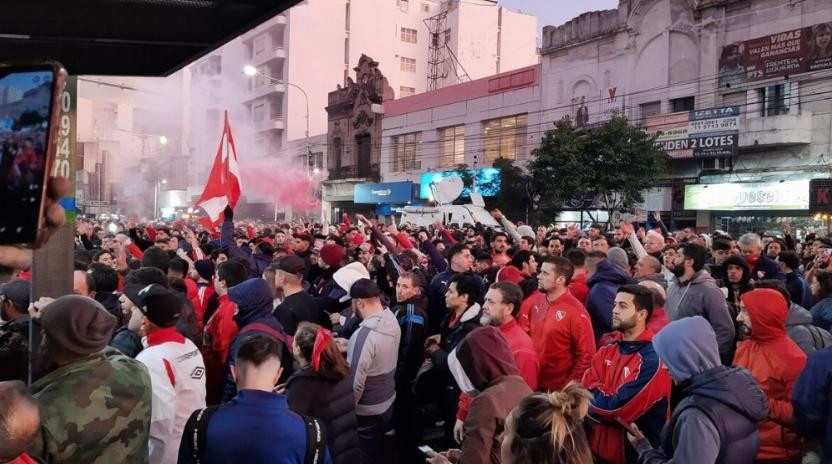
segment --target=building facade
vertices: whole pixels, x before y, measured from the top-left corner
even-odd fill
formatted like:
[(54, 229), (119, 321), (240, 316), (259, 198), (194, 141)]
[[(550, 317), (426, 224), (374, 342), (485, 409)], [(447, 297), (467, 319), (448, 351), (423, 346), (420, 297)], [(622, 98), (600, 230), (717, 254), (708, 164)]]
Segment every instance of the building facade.
[(420, 198), (414, 200), (430, 200), (429, 190), (421, 185), (426, 174), (452, 171), (463, 165), (475, 170), (491, 168), (495, 160), (500, 157), (515, 161), (517, 165), (525, 165), (540, 138), (528, 129), (540, 126), (541, 80), (541, 66), (535, 65), (508, 72), (385, 103), (381, 155), (381, 177), (384, 182), (410, 181), (419, 185)]
[(543, 29), (542, 64), (542, 120), (553, 121), (569, 115), (578, 125), (600, 124), (617, 111), (650, 132), (662, 132), (658, 139), (670, 156), (671, 177), (657, 180), (672, 208), (664, 214), (679, 226), (720, 227), (730, 231), (777, 229), (782, 222), (793, 222), (804, 228), (816, 227), (808, 209), (809, 179), (829, 177), (830, 130), (832, 102), (823, 95), (832, 89), (832, 49), (829, 44), (832, 3), (822, 0), (791, 2), (780, 0), (621, 0), (617, 9), (588, 12), (560, 26), (548, 26)]
[[(327, 144), (310, 153), (298, 153), (295, 148), (307, 138), (328, 134), (328, 93), (338, 85), (345, 86), (353, 66), (365, 55), (373, 57), (389, 82), (395, 99), (537, 63), (536, 34), (536, 17), (504, 9), (494, 0), (310, 0), (301, 3), (237, 38), (188, 67), (190, 85), (186, 91), (190, 116), (188, 129), (192, 162), (191, 195), (199, 195), (214, 151), (211, 140), (218, 137), (224, 110), (229, 111), (241, 151), (256, 157), (281, 157), (303, 167), (318, 153), (327, 158)], [(242, 71), (245, 65), (254, 66), (259, 73), (252, 77), (243, 76)]]
[(328, 153), (327, 167), (329, 178), (323, 182), (322, 203), (323, 216), (327, 223), (331, 223), (333, 218), (339, 218), (342, 213), (366, 212), (352, 202), (356, 185), (378, 180), (381, 172), (380, 161), (383, 112), (383, 101), (393, 98), (393, 91), (384, 75), (379, 71), (378, 62), (363, 54), (355, 68), (355, 81), (348, 76), (344, 87), (338, 85), (336, 90), (329, 93), (327, 110), (329, 122), (327, 135)]

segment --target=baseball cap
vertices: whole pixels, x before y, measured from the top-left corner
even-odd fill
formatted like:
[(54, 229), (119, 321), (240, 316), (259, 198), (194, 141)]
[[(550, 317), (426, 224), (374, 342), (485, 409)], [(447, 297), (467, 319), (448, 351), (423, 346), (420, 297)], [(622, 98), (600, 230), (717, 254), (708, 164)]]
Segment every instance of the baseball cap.
[(23, 279), (14, 279), (0, 286), (0, 294), (9, 300), (18, 308), (24, 309), (28, 308), (30, 301), (30, 282)]
[(499, 270), (495, 279), (499, 282), (507, 281), (508, 282), (514, 283), (519, 285), (524, 280), (524, 276), (521, 270), (514, 266), (508, 265), (510, 266), (505, 266)]
[(306, 265), (304, 259), (296, 255), (288, 255), (281, 260), (278, 266), (279, 270), (286, 272), (290, 274), (301, 275), (305, 274), (306, 270)]
[(313, 242), (313, 238), (312, 237), (309, 233), (305, 232), (300, 232), (295, 234), (294, 235), (294, 239), (295, 238), (306, 241), (311, 243)]
[(381, 293), (379, 287), (371, 279), (361, 278), (351, 285), (349, 294), (350, 298), (360, 299), (378, 297)]
[(345, 293), (340, 297), (339, 301), (342, 302), (348, 301), (351, 297), (349, 291), (354, 283), (362, 279), (369, 279), (369, 271), (359, 262), (353, 262), (341, 268), (333, 274), (333, 278), (338, 286)]
[(170, 327), (175, 325), (179, 318), (183, 304), (181, 299), (170, 290), (159, 284), (152, 284), (145, 286), (132, 284), (125, 286), (124, 293), (133, 304), (147, 317), (149, 321), (160, 327)]

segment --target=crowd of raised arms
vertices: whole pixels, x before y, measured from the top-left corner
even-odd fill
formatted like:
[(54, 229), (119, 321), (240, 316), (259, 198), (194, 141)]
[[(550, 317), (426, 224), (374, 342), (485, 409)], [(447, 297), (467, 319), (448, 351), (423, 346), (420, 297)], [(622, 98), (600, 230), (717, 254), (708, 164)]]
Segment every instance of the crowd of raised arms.
[(222, 224), (213, 230), (188, 221), (80, 220), (75, 224), (74, 294), (30, 301), (30, 271), (10, 261), (0, 272), (0, 463), (295, 463), (501, 463), (508, 464), (832, 462), (832, 268), (832, 240), (818, 235), (793, 236), (788, 223), (776, 234), (669, 231), (655, 213), (644, 223), (557, 227), (513, 223), (498, 210), (491, 212), (501, 227), (386, 224), (357, 214), (332, 227), (301, 221), (274, 223), (241, 220), (227, 207)]

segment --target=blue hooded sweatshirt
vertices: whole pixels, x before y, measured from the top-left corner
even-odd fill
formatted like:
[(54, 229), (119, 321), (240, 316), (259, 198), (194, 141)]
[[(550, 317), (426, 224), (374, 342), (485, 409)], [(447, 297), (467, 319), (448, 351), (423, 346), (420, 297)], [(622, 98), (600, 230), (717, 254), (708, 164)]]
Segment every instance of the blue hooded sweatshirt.
[[(235, 286), (229, 288), (228, 293), (229, 299), (237, 305), (237, 312), (232, 319), (238, 324), (239, 331), (232, 341), (229, 351), (228, 362), (229, 366), (236, 364), (236, 353), (243, 341), (247, 338), (254, 335), (263, 334), (273, 337), (282, 344), (282, 365), (284, 369), (284, 377), (289, 375), (292, 367), (288, 340), (289, 339), (282, 326), (272, 314), (273, 302), (271, 291), (264, 279), (258, 277), (247, 280)], [(223, 402), (231, 400), (236, 393), (236, 385), (231, 376), (230, 367), (226, 369), (226, 379), (223, 396)]]
[[(654, 349), (668, 368), (674, 381), (681, 390), (681, 398), (673, 417), (662, 432), (662, 448), (654, 449), (646, 439), (636, 443), (640, 463), (654, 463), (677, 462), (683, 463), (752, 462), (759, 449), (758, 423), (768, 416), (768, 400), (748, 371), (735, 367), (729, 368), (722, 366), (715, 333), (708, 321), (698, 315), (671, 322), (653, 338)], [(721, 431), (709, 414), (717, 416), (725, 428)], [(687, 407), (691, 402), (698, 406)]]
[(631, 283), (631, 279), (620, 269), (605, 259), (598, 263), (596, 271), (587, 281), (589, 291), (586, 303), (586, 308), (590, 316), (595, 337), (596, 345), (602, 335), (612, 330), (612, 311), (619, 286)]

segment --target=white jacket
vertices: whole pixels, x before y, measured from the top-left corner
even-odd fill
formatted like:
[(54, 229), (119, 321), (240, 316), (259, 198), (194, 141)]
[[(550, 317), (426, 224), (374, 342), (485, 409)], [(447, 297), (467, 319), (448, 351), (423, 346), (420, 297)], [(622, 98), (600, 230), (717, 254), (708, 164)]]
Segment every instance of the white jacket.
[(150, 374), (152, 391), (152, 403), (149, 447), (151, 464), (173, 464), (177, 462), (180, 442), (185, 424), (193, 411), (206, 406), (205, 367), (202, 355), (195, 345), (172, 328), (161, 330), (143, 338), (142, 342), (146, 348), (135, 358), (146, 366)]

